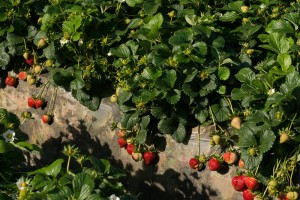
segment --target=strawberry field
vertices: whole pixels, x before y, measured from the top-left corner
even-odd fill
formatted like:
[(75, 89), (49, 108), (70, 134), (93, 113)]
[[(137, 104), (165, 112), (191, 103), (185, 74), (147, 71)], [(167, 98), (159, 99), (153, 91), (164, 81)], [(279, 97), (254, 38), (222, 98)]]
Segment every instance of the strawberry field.
[[(67, 164), (63, 165), (64, 159), (58, 158), (50, 165), (30, 170), (17, 161), (24, 160), (27, 153), (40, 150), (38, 144), (32, 144), (15, 134), (26, 120), (40, 120), (49, 127), (58, 121), (54, 113), (58, 89), (62, 89), (88, 109), (97, 112), (104, 98), (109, 98), (111, 103), (115, 103), (122, 114), (120, 120), (111, 124), (111, 129), (118, 137), (116, 143), (127, 151), (134, 160), (151, 167), (159, 162), (159, 154), (167, 147), (163, 142), (168, 134), (175, 142), (188, 144), (193, 128), (199, 126), (212, 126), (210, 145), (212, 150), (210, 154), (200, 154), (200, 127), (198, 133), (199, 153), (192, 156), (186, 167), (190, 170), (201, 174), (205, 170), (220, 173), (224, 167), (235, 168), (236, 174), (231, 180), (232, 186), (244, 200), (265, 199), (297, 200), (299, 191), (300, 131), (300, 78), (299, 71), (300, 49), (300, 0), (286, 1), (270, 0), (236, 1), (222, 0), (218, 1), (202, 0), (116, 0), (110, 1), (82, 0), (6, 0), (0, 6), (0, 68), (1, 86), (18, 90), (20, 83), (25, 83), (34, 90), (27, 100), (28, 107), (21, 113), (11, 113), (5, 108), (0, 108), (0, 160), (4, 167), (0, 169), (0, 199), (76, 199), (85, 200), (114, 198), (112, 194), (117, 194), (122, 199), (138, 199), (127, 193), (119, 178), (125, 175), (107, 160), (81, 154), (77, 146), (66, 145), (62, 151)], [(39, 119), (32, 119), (32, 110), (43, 110)], [(77, 161), (76, 168), (69, 166), (72, 160)], [(52, 88), (53, 93), (48, 93), (48, 88)]]

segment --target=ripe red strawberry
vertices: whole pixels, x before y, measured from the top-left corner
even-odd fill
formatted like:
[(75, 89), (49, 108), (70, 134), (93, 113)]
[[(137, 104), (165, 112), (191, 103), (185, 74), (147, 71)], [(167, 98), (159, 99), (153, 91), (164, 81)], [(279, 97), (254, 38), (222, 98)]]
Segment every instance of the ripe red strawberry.
[(143, 154), (139, 152), (132, 152), (132, 154), (131, 154), (133, 159), (136, 161), (138, 161), (142, 160), (143, 156)]
[(17, 82), (16, 78), (11, 76), (7, 76), (5, 80), (5, 84), (9, 86), (15, 86)]
[(234, 176), (232, 180), (232, 184), (235, 190), (238, 191), (243, 191), (247, 189), (247, 187), (244, 181), (244, 175), (239, 175), (241, 176)]
[(127, 145), (126, 149), (128, 153), (128, 154), (132, 155), (132, 154), (134, 150), (134, 145), (130, 143), (130, 144)]
[(254, 194), (251, 194), (253, 193), (249, 190), (244, 190), (243, 193), (243, 199), (246, 200), (254, 200), (254, 196), (255, 198)]
[(154, 160), (155, 158), (155, 154), (152, 152), (145, 152), (143, 155), (144, 160), (146, 165), (150, 165)]
[(33, 65), (34, 61), (34, 57), (31, 53), (31, 56), (30, 54), (26, 60), (26, 63), (29, 65)]
[(248, 189), (253, 190), (257, 189), (259, 187), (259, 183), (257, 179), (253, 177), (249, 176), (245, 176), (244, 179), (244, 181)]
[(20, 80), (26, 80), (27, 76), (27, 72), (23, 71), (21, 71), (20, 73), (19, 71), (18, 78)]
[(52, 120), (52, 116), (48, 114), (44, 114), (43, 113), (42, 118), (43, 123), (48, 124), (50, 124)]
[(35, 108), (35, 98), (31, 97), (29, 97), (28, 100), (28, 106), (32, 108)]
[(228, 164), (232, 164), (236, 162), (238, 158), (237, 154), (234, 152), (225, 152), (223, 155), (223, 160)]
[(117, 141), (121, 149), (122, 148), (127, 146), (127, 141), (126, 140), (122, 138), (118, 138), (118, 140)]
[(214, 158), (211, 158), (208, 162), (208, 164), (209, 170), (213, 171), (217, 171), (221, 169), (221, 163), (217, 159), (213, 157)]
[(42, 98), (37, 98), (35, 101), (35, 108), (39, 108), (43, 106), (44, 106), (45, 102)]
[(199, 168), (199, 163), (200, 161), (199, 160), (195, 158), (191, 158), (189, 162), (189, 166), (193, 169), (198, 170)]

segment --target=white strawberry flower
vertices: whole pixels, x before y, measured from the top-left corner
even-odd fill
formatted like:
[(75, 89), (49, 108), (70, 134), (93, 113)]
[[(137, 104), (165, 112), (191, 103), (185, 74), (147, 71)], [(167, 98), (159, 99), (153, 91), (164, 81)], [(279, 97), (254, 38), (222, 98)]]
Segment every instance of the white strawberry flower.
[(274, 94), (275, 93), (275, 89), (273, 88), (271, 88), (268, 92), (267, 94), (270, 96)]
[(64, 38), (63, 36), (60, 41), (61, 45), (62, 46), (63, 46), (69, 42), (70, 41)]
[(15, 132), (12, 130), (8, 129), (7, 131), (3, 133), (3, 136), (6, 142), (13, 142), (15, 138)]
[(19, 190), (21, 190), (25, 189), (24, 185), (26, 184), (24, 179), (22, 176), (16, 183), (17, 186)]
[(112, 194), (109, 198), (109, 200), (119, 200), (121, 199), (114, 194)]

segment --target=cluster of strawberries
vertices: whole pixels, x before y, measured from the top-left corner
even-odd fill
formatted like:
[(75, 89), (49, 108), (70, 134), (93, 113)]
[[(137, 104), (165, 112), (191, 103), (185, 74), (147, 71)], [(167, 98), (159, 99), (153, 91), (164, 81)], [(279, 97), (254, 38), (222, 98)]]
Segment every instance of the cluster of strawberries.
[(145, 150), (145, 146), (141, 146), (140, 144), (135, 144), (134, 138), (130, 137), (126, 131), (120, 130), (118, 130), (118, 139), (117, 141), (120, 147), (121, 148), (125, 148), (128, 153), (128, 154), (132, 156), (133, 160), (138, 161), (144, 160), (144, 161), (146, 165), (150, 165), (154, 163), (157, 157), (157, 154), (149, 148), (146, 148)]

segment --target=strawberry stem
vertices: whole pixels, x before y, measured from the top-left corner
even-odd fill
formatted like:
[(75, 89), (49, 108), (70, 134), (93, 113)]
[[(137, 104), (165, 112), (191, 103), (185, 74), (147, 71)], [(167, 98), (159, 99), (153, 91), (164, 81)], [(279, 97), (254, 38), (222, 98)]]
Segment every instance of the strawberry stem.
[(229, 98), (227, 97), (225, 97), (226, 101), (227, 102), (232, 113), (234, 116), (234, 112), (232, 104)]
[(217, 127), (214, 116), (210, 105), (209, 107), (209, 112), (211, 116), (215, 129), (216, 132), (218, 130), (216, 129)]
[(256, 169), (254, 175), (255, 177), (257, 175), (259, 167), (260, 167), (260, 164), (259, 164)]
[(46, 80), (48, 81), (43, 85), (41, 89), (38, 93), (36, 97), (37, 98), (41, 97), (47, 85), (49, 84), (50, 80)]
[(288, 130), (290, 131), (291, 128), (295, 118), (297, 115), (297, 113), (296, 113), (293, 118), (289, 126)]
[(55, 87), (55, 91), (52, 93), (51, 98), (49, 103), (49, 107), (47, 112), (45, 112), (49, 115), (52, 115), (53, 114), (54, 106), (56, 104), (54, 104), (57, 94), (57, 89), (59, 88)]
[(198, 129), (197, 133), (198, 139), (198, 155), (200, 158), (200, 149), (201, 151), (200, 144), (200, 125), (198, 125)]

